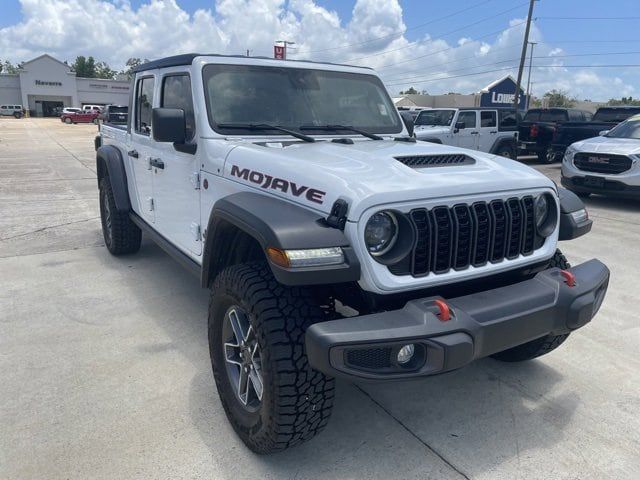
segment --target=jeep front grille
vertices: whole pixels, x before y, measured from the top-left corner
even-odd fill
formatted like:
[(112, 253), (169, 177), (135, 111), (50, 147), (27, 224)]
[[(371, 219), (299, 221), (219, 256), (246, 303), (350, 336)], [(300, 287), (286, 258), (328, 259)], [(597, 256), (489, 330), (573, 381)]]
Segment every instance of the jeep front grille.
[(452, 207), (438, 206), (429, 210), (422, 208), (412, 210), (409, 215), (416, 231), (416, 241), (410, 255), (398, 263), (389, 267), (392, 274), (403, 275), (424, 276), (430, 274), (442, 274), (452, 270), (464, 270), (471, 266), (480, 267), (488, 263), (496, 263), (506, 259), (514, 259), (521, 255), (531, 255), (541, 244), (535, 230), (534, 215), (534, 201), (532, 195), (521, 198), (514, 198), (469, 204), (457, 204)]
[(632, 165), (632, 161), (629, 157), (621, 155), (598, 154), (585, 152), (577, 152), (574, 157), (574, 165), (579, 169), (584, 171), (608, 174), (617, 174), (622, 173), (630, 169)]
[(464, 154), (439, 154), (437, 155), (426, 155), (406, 156), (394, 157), (400, 162), (410, 167), (436, 167), (458, 165), (470, 165), (475, 164), (475, 159)]

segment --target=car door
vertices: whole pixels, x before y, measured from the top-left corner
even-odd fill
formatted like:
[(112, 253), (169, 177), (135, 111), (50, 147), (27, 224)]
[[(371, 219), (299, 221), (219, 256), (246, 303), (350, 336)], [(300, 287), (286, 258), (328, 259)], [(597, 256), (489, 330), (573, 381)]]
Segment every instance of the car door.
[(153, 100), (155, 79), (153, 75), (146, 75), (136, 79), (133, 107), (134, 113), (131, 128), (131, 145), (128, 151), (128, 158), (134, 177), (135, 188), (139, 206), (139, 215), (148, 223), (155, 223), (155, 204), (153, 196), (153, 174), (150, 166), (151, 144), (151, 124)]
[(200, 255), (202, 249), (200, 227), (199, 167), (197, 157), (195, 119), (190, 76), (187, 72), (173, 71), (161, 76), (159, 90), (159, 107), (182, 109), (185, 113), (187, 139), (185, 145), (175, 145), (171, 143), (154, 142), (151, 150), (157, 166), (153, 168), (153, 186), (156, 205), (156, 227), (160, 233), (185, 252)]
[(477, 149), (479, 133), (477, 127), (477, 112), (473, 110), (467, 111), (459, 111), (457, 120), (455, 124), (464, 123), (464, 128), (456, 129), (458, 130), (455, 136), (457, 140), (456, 145), (462, 148)]
[(493, 146), (498, 137), (497, 110), (482, 110), (479, 112), (480, 116), (480, 125), (478, 129), (479, 133), (478, 138), (478, 150), (485, 152), (489, 152)]

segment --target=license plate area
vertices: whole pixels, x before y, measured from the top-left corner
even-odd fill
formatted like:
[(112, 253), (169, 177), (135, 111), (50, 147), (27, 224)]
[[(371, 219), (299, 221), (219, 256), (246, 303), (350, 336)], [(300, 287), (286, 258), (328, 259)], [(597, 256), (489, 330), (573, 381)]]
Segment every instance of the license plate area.
[(601, 177), (590, 176), (586, 176), (584, 179), (584, 185), (589, 187), (600, 188), (604, 188), (605, 184), (605, 179)]

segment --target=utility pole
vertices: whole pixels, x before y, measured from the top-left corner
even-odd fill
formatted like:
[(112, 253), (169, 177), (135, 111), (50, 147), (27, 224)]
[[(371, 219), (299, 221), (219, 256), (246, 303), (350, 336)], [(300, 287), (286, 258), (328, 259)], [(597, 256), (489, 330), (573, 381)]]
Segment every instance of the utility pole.
[(517, 111), (519, 105), (520, 99), (520, 91), (525, 60), (531, 23), (534, 3), (535, 0), (530, 0), (529, 8), (522, 49), (519, 68), (518, 73), (516, 85), (516, 91), (514, 97), (514, 107)]
[(527, 88), (526, 95), (527, 99), (526, 104), (526, 108), (528, 111), (530, 104), (530, 88), (531, 82), (532, 62), (534, 46), (538, 43), (534, 42), (528, 42), (531, 47), (530, 51), (529, 66), (528, 75)]

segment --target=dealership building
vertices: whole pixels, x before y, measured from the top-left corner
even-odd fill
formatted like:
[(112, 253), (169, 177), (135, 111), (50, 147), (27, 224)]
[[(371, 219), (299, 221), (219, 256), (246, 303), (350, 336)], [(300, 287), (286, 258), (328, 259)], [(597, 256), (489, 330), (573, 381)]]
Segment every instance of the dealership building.
[(110, 80), (76, 77), (70, 66), (48, 55), (44, 54), (32, 60), (23, 63), (18, 74), (0, 74), (0, 105), (20, 105), (29, 110), (32, 116), (55, 116), (62, 107), (80, 107), (88, 105), (128, 104), (129, 98), (130, 82), (126, 80)]

